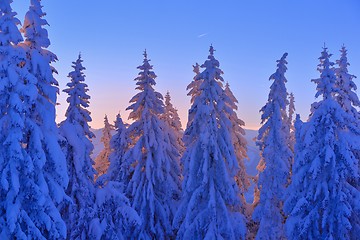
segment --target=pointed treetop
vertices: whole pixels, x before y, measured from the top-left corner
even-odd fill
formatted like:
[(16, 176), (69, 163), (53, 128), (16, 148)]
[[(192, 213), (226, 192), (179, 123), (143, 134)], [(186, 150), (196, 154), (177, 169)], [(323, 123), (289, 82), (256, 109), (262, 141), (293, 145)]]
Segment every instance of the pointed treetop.
[[(81, 53), (79, 53), (78, 58), (75, 62), (71, 62), (73, 63), (73, 66), (72, 66), (75, 70), (76, 71), (78, 72), (79, 70), (79, 72), (87, 69), (82, 65), (83, 61), (81, 58)], [(83, 74), (84, 73), (80, 74), (83, 75)]]
[[(31, 0), (31, 3), (28, 12), (26, 13), (24, 23), (21, 29), (21, 32), (24, 33), (25, 39), (25, 44), (32, 48), (40, 49), (43, 48), (48, 48), (50, 45), (50, 41), (48, 35), (48, 31), (44, 27), (49, 25), (44, 17), (47, 13), (44, 13), (42, 9), (41, 0)], [(56, 56), (52, 56), (52, 58), (56, 59)]]
[[(208, 57), (208, 59), (199, 67), (207, 69), (209, 69), (204, 71), (208, 71), (210, 69), (217, 69), (217, 74), (216, 72), (217, 77), (215, 78), (219, 77), (219, 80), (222, 81), (220, 75), (221, 75), (224, 73), (219, 69), (220, 65), (219, 61), (215, 59), (214, 55), (213, 55), (215, 50), (211, 44), (210, 49), (210, 51), (209, 49), (210, 54)], [(207, 73), (205, 75), (205, 73), (204, 72), (199, 75), (204, 75), (198, 78), (204, 78)]]
[(281, 58), (280, 61), (284, 61), (288, 55), (288, 54), (286, 51)]
[[(287, 69), (286, 64), (288, 64), (287, 60), (286, 62), (286, 58), (288, 55), (289, 54), (285, 52), (279, 61), (278, 59), (277, 62), (277, 66), (279, 69), (279, 71), (285, 73)], [(287, 82), (286, 80), (285, 82)]]
[(116, 115), (115, 128), (117, 129), (121, 128), (125, 125), (124, 124), (122, 120), (120, 112)]
[[(339, 66), (339, 67), (344, 69), (347, 70), (347, 67), (350, 66), (350, 65), (347, 60), (347, 50), (345, 46), (344, 45), (343, 43), (341, 50), (340, 48), (340, 51), (341, 55), (340, 60), (337, 60), (336, 62)], [(354, 75), (353, 77), (355, 77)]]
[(229, 89), (230, 85), (229, 86), (228, 80), (225, 85), (225, 89)]
[(211, 56), (215, 55), (214, 54), (214, 51), (216, 51), (213, 47), (211, 43), (209, 51)]
[(329, 58), (333, 55), (328, 52), (328, 48), (327, 47), (323, 47), (323, 51), (321, 52), (321, 56), (317, 59), (325, 61), (329, 63), (330, 63), (331, 66), (334, 64), (329, 62)]
[(147, 52), (145, 48), (143, 55), (144, 56), (144, 60), (148, 60), (147, 57)]
[(311, 80), (316, 84), (317, 84), (317, 92), (315, 96), (316, 97), (320, 97), (318, 96), (323, 95), (323, 98), (326, 99), (330, 98), (334, 92), (337, 92), (337, 89), (335, 87), (335, 83), (336, 79), (334, 71), (331, 67), (335, 64), (334, 63), (330, 61), (330, 56), (331, 58), (332, 54), (329, 54), (326, 47), (324, 47), (320, 57), (319, 56), (320, 63), (317, 69), (320, 73), (320, 78)]
[(287, 58), (288, 53), (284, 53), (282, 57), (278, 60), (276, 61), (277, 63), (277, 68), (276, 72), (269, 77), (269, 80), (276, 80), (276, 79), (280, 80), (280, 79), (286, 83), (287, 81), (284, 75), (287, 69), (286, 64), (287, 66), (286, 56)]
[(165, 97), (165, 102), (170, 102), (171, 98), (170, 93), (171, 92), (167, 91)]

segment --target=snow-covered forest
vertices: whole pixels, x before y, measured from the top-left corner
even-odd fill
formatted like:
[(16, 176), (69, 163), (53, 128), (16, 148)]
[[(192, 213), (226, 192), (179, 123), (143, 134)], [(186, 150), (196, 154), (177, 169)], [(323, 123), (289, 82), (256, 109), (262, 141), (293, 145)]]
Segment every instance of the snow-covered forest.
[[(237, 99), (223, 74), (214, 46), (210, 46), (208, 56), (203, 63), (193, 65), (193, 79), (189, 79), (185, 101), (191, 102), (186, 126), (182, 126), (177, 110), (169, 92), (162, 94), (156, 90), (156, 73), (146, 50), (139, 57), (138, 75), (134, 77), (137, 94), (128, 100), (129, 119), (122, 119), (122, 115), (104, 117), (104, 128), (99, 132), (91, 128), (90, 96), (85, 74), (86, 69), (81, 54), (72, 64), (73, 70), (69, 73), (67, 87), (61, 91), (67, 94), (66, 119), (59, 123), (55, 121), (57, 98), (60, 91), (56, 78), (57, 70), (52, 66), (58, 57), (49, 50), (50, 42), (46, 28), (47, 24), (40, 0), (33, 0), (22, 22), (11, 6), (12, 0), (0, 0), (0, 235), (0, 239), (308, 239), (360, 239), (360, 181), (359, 177), (360, 139), (360, 103), (356, 91), (355, 76), (350, 73), (346, 46), (340, 46), (339, 54), (333, 57), (326, 45), (321, 49), (317, 68), (319, 77), (311, 80), (316, 88), (316, 101), (310, 106), (311, 112), (305, 122), (296, 113), (296, 96), (286, 89), (287, 53), (279, 53), (279, 59), (268, 65), (274, 65), (274, 73), (269, 73), (270, 87), (267, 101), (260, 110), (262, 127), (257, 132), (246, 130), (246, 124), (241, 118)], [(258, 162), (255, 170), (253, 165)]]

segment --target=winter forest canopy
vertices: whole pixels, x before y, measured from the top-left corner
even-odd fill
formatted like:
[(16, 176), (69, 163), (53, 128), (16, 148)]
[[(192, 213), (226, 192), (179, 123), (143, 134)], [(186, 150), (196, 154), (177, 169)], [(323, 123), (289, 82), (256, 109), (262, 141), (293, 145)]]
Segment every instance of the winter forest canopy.
[[(90, 126), (91, 120), (89, 87), (86, 82), (85, 67), (81, 54), (73, 61), (66, 88), (62, 90), (67, 96), (67, 108), (65, 119), (59, 123), (55, 122), (57, 98), (60, 90), (56, 78), (57, 71), (53, 65), (58, 56), (49, 50), (50, 42), (46, 28), (47, 24), (40, 0), (32, 0), (24, 21), (20, 21), (12, 6), (12, 0), (0, 0), (0, 160), (0, 239), (358, 239), (360, 235), (360, 181), (359, 177), (360, 139), (360, 103), (356, 91), (355, 76), (351, 73), (346, 46), (340, 46), (340, 54), (333, 56), (324, 44), (319, 57), (318, 77), (311, 80), (316, 90), (316, 100), (310, 107), (310, 114), (304, 122), (296, 112), (294, 94), (287, 90), (287, 53), (280, 53), (272, 74), (269, 72), (270, 87), (267, 101), (261, 109), (261, 126), (255, 139), (246, 138), (245, 122), (241, 118), (238, 101), (222, 71), (214, 46), (210, 44), (208, 56), (203, 63), (193, 65), (193, 79), (189, 79), (187, 90), (191, 105), (186, 126), (182, 126), (177, 110), (169, 92), (162, 94), (155, 89), (157, 76), (147, 51), (140, 57), (134, 87), (137, 92), (128, 102), (129, 119), (124, 120), (119, 112), (113, 124), (106, 115), (101, 135), (102, 150), (94, 156), (94, 133)], [(253, 155), (249, 150), (250, 141), (255, 141), (259, 160), (256, 175), (247, 173), (246, 164)], [(254, 196), (249, 200), (248, 195), (251, 188)]]

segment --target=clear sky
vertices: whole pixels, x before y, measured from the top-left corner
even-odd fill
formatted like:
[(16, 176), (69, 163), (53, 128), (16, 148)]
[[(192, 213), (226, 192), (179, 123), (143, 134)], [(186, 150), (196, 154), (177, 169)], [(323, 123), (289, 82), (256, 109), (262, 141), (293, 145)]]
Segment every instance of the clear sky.
[[(164, 94), (168, 89), (172, 97), (173, 104), (178, 108), (183, 124), (187, 122), (187, 112), (190, 106), (190, 99), (187, 95), (186, 87), (193, 79), (192, 65), (196, 62), (202, 63), (207, 59), (209, 46), (212, 43), (216, 49), (215, 56), (220, 62), (220, 66), (224, 72), (224, 79), (228, 82), (239, 102), (238, 116), (246, 122), (246, 128), (255, 129), (260, 125), (259, 109), (266, 103), (270, 84), (269, 77), (276, 69), (276, 60), (280, 58), (284, 52), (288, 52), (287, 90), (294, 93), (297, 111), (305, 121), (309, 113), (311, 103), (315, 101), (315, 84), (309, 81), (320, 76), (316, 70), (320, 53), (325, 42), (330, 51), (334, 54), (333, 62), (339, 57), (339, 50), (342, 44), (346, 45), (349, 51), (350, 73), (360, 76), (360, 0), (300, 0), (255, 0), (251, 1), (229, 0), (219, 1), (207, 0), (185, 1), (146, 0), (130, 1), (108, 0), (101, 1), (85, 0), (43, 0), (42, 4), (47, 15), (49, 36), (52, 44), (50, 48), (60, 59), (55, 65), (60, 74), (56, 77), (60, 84), (60, 89), (64, 89), (69, 79), (65, 76), (72, 70), (71, 65), (81, 51), (84, 61), (86, 79), (91, 97), (92, 127), (99, 128), (103, 126), (103, 118), (106, 113), (111, 121), (119, 111), (126, 121), (128, 114), (125, 110), (131, 97), (136, 93), (134, 79), (139, 71), (135, 68), (142, 63), (142, 52), (146, 48), (155, 72), (158, 76), (156, 90)], [(18, 13), (18, 17), (22, 22), (30, 0), (14, 0), (13, 9)], [(62, 120), (67, 106), (65, 93), (59, 95), (58, 120)]]

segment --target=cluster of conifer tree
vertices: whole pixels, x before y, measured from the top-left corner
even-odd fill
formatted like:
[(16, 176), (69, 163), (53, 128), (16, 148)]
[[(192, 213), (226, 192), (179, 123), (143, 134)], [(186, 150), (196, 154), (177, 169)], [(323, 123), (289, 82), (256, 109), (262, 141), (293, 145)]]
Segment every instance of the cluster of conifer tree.
[(360, 155), (359, 100), (356, 93), (355, 77), (348, 72), (347, 50), (342, 46), (340, 59), (333, 63), (326, 47), (322, 51), (318, 67), (320, 78), (312, 80), (316, 85), (318, 101), (312, 104), (309, 119), (303, 123), (297, 114), (294, 125), (294, 96), (286, 90), (287, 52), (277, 62), (277, 70), (269, 77), (272, 82), (267, 103), (260, 111), (262, 123), (257, 139), (261, 155), (254, 202), (249, 205), (245, 200), (244, 194), (250, 186), (250, 178), (246, 173), (244, 162), (247, 158), (247, 143), (244, 137), (244, 123), (237, 115), (237, 101), (228, 84), (224, 84), (223, 73), (211, 45), (208, 57), (202, 65), (194, 64), (194, 78), (187, 87), (191, 102), (186, 129), (182, 130), (180, 119), (168, 93), (164, 97), (154, 89), (156, 75), (145, 50), (143, 62), (135, 79), (138, 92), (130, 101), (129, 112), (130, 125), (125, 124), (119, 114), (113, 127), (106, 117), (102, 140), (104, 148), (94, 162), (91, 157), (94, 135), (90, 128), (89, 96), (81, 56), (73, 64), (73, 71), (67, 76), (71, 79), (64, 92), (68, 94), (66, 119), (59, 124), (55, 123), (55, 107), (57, 100), (58, 84), (54, 77), (56, 71), (51, 64), (58, 59), (48, 48), (50, 43), (40, 0), (32, 0), (21, 29), (17, 29), (20, 23), (11, 7), (12, 0), (0, 0), (0, 133), (0, 239), (274, 239), (357, 239), (360, 232), (359, 159)]

